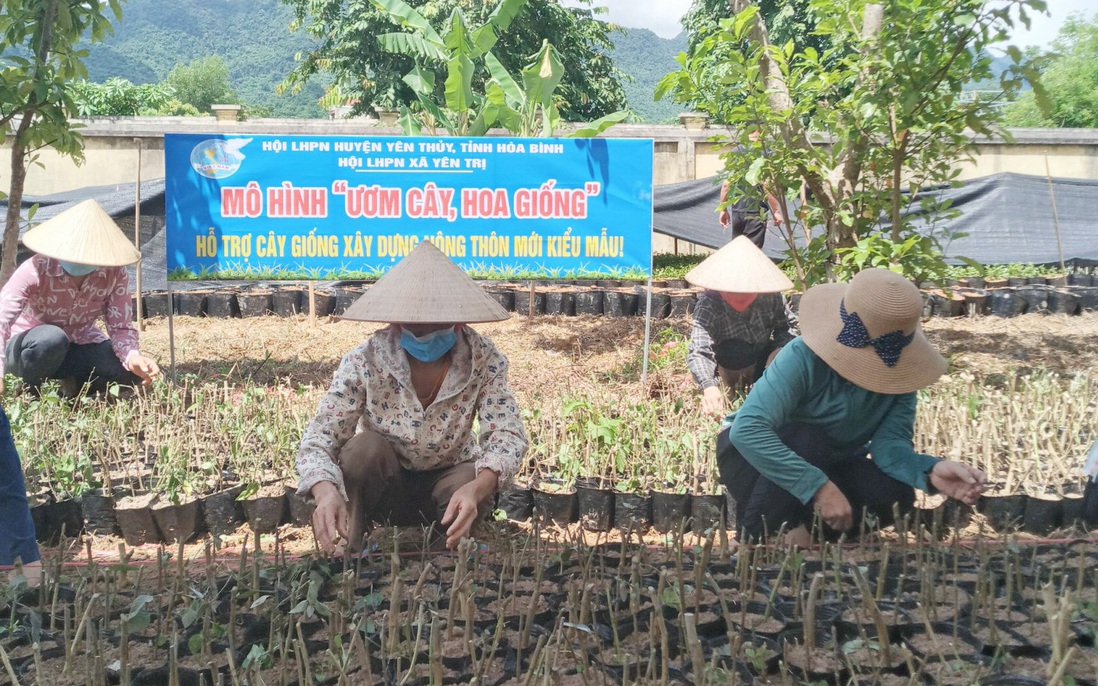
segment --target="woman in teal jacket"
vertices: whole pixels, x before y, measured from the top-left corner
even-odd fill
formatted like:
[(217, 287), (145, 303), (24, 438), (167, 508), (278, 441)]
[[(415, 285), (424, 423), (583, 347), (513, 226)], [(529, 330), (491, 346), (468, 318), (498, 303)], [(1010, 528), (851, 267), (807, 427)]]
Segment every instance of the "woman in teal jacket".
[(974, 467), (917, 453), (912, 446), (917, 390), (934, 382), (946, 369), (946, 361), (929, 343), (921, 330), (922, 298), (917, 289), (904, 278), (887, 270), (872, 269), (861, 272), (847, 284), (827, 284), (811, 288), (802, 298), (799, 314), (802, 336), (785, 346), (767, 369), (718, 441), (718, 458), (722, 479), (736, 501), (742, 537), (757, 540), (781, 530), (790, 531), (789, 542), (808, 543), (808, 528), (817, 513), (831, 538), (859, 530), (866, 513), (881, 525), (891, 524), (896, 507), (903, 514), (914, 506), (914, 489), (939, 492), (973, 505), (984, 488), (985, 475)]

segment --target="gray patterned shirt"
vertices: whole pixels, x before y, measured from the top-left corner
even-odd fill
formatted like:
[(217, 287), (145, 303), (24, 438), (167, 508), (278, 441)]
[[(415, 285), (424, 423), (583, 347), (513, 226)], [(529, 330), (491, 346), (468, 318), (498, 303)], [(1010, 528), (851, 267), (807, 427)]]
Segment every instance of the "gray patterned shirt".
[(772, 340), (777, 347), (783, 346), (796, 336), (796, 318), (788, 307), (783, 296), (777, 293), (759, 294), (755, 301), (742, 312), (738, 312), (726, 303), (717, 291), (705, 291), (699, 295), (695, 309), (687, 360), (687, 366), (701, 390), (717, 385), (717, 364), (713, 345), (736, 338), (757, 347)]

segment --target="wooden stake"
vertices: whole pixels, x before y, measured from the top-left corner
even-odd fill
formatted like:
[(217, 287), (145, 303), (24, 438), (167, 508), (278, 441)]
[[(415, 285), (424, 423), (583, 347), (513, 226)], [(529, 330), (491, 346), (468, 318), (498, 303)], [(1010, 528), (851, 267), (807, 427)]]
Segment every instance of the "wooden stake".
[(314, 283), (311, 280), (308, 284), (308, 294), (310, 318), (310, 325), (315, 327), (317, 323), (316, 312), (316, 296)]

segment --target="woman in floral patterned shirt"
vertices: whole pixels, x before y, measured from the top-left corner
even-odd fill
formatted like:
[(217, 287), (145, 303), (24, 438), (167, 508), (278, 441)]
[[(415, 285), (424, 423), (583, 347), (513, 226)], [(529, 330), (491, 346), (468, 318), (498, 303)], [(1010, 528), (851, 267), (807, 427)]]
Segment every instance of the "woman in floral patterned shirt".
[[(138, 335), (132, 323), (129, 283), (124, 266), (139, 260), (141, 256), (109, 216), (92, 200), (88, 200), (27, 231), (22, 242), (36, 254), (19, 266), (0, 292), (0, 392), (3, 388), (3, 372), (13, 373), (34, 389), (46, 379), (72, 379), (78, 387), (89, 381), (104, 385), (110, 382), (132, 385), (150, 382), (160, 374), (156, 363), (138, 350)], [(106, 334), (96, 324), (101, 317), (106, 324)]]
[(341, 538), (358, 547), (371, 521), (400, 525), (440, 525), (445, 528), (445, 544), (452, 549), (468, 533), (477, 517), (488, 512), (496, 490), (515, 475), (528, 445), (517, 406), (507, 382), (507, 360), (490, 340), (464, 324), (507, 319), (508, 313), (492, 300), (455, 264), (429, 242), (422, 243), (365, 293), (343, 316), (348, 319), (390, 323), (344, 357), (316, 414), (305, 430), (298, 454), (299, 493), (312, 494), (318, 504), (312, 522), (319, 547), (332, 552)]

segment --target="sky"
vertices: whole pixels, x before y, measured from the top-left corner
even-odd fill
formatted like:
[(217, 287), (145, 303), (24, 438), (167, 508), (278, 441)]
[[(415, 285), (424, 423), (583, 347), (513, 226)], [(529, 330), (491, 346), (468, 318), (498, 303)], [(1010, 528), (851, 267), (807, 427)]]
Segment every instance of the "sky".
[[(628, 28), (647, 28), (663, 38), (672, 38), (681, 31), (680, 18), (691, 5), (691, 0), (596, 0), (595, 4), (606, 7), (609, 11), (603, 18)], [(1023, 46), (1036, 45), (1047, 48), (1065, 19), (1072, 13), (1096, 14), (1095, 0), (1048, 0), (1051, 16), (1035, 16), (1030, 31), (1020, 28), (1016, 30), (1014, 43)], [(575, 3), (564, 0), (566, 5)]]

